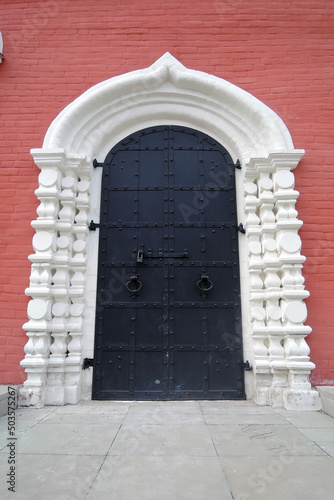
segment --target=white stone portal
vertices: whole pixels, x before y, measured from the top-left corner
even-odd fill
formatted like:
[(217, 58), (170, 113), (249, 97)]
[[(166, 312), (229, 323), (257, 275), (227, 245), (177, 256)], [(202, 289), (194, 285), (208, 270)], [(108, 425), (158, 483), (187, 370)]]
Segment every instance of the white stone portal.
[(30, 285), (26, 292), (32, 299), (28, 306), (28, 321), (24, 326), (29, 339), (25, 347), (26, 357), (21, 363), (26, 369), (27, 377), (20, 394), (20, 405), (34, 405), (75, 403), (91, 397), (91, 369), (82, 370), (84, 357), (93, 357), (94, 341), (98, 234), (88, 230), (88, 221), (99, 219), (101, 172), (92, 166), (93, 159), (103, 161), (108, 152), (122, 139), (135, 131), (156, 125), (183, 125), (206, 133), (222, 144), (235, 160), (240, 159), (242, 170), (236, 173), (238, 216), (246, 229), (246, 235), (239, 236), (244, 359), (249, 361), (253, 370), (246, 373), (246, 395), (260, 404), (280, 406), (290, 409), (320, 409), (319, 393), (311, 388), (308, 377), (314, 366), (309, 359), (309, 350), (305, 338), (312, 329), (303, 325), (307, 314), (304, 300), (310, 295), (305, 291), (302, 271), (301, 241), (297, 233), (303, 222), (298, 220), (295, 205), (299, 193), (294, 188), (294, 170), (305, 152), (295, 149), (289, 132), (281, 119), (270, 109), (250, 94), (219, 78), (201, 72), (188, 69), (167, 53), (149, 68), (114, 77), (91, 88), (62, 111), (50, 126), (41, 149), (34, 149), (30, 152), (41, 171), (36, 195), (40, 202), (37, 219), (31, 223), (36, 230), (33, 240), (34, 254), (29, 257), (32, 263)]

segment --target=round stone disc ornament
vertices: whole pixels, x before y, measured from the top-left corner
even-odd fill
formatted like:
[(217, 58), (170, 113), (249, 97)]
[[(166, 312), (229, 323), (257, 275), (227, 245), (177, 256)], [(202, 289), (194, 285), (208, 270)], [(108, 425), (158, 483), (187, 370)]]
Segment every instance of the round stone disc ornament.
[(300, 251), (301, 247), (301, 241), (300, 236), (294, 233), (286, 232), (287, 233), (283, 234), (280, 240), (280, 244), (283, 250), (284, 250), (289, 253), (294, 253)]
[(83, 252), (85, 248), (86, 244), (84, 240), (76, 240), (73, 244), (73, 250), (76, 252)]
[(39, 183), (44, 186), (46, 187), (50, 187), (56, 183), (58, 175), (57, 171), (49, 169), (44, 169), (39, 175)]
[(291, 172), (286, 170), (282, 170), (277, 172), (275, 178), (276, 183), (278, 187), (286, 189), (291, 188), (293, 188), (294, 184), (294, 174)]
[(49, 249), (51, 247), (52, 243), (52, 235), (48, 232), (44, 231), (40, 231), (35, 234), (33, 238), (33, 247), (35, 251), (45, 251)]
[(304, 303), (300, 301), (291, 301), (286, 305), (285, 310), (285, 315), (287, 319), (293, 323), (302, 323), (306, 320), (307, 316), (307, 309), (305, 303)]
[(27, 314), (28, 312), (28, 317), (33, 320), (41, 320), (46, 315), (47, 311), (47, 302), (41, 299), (33, 299), (28, 303)]

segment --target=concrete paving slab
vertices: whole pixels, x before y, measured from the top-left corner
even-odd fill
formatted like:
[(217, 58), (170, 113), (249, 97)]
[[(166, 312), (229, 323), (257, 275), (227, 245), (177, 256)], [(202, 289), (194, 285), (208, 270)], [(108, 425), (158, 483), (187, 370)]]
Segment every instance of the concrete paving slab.
[(174, 415), (202, 415), (202, 410), (199, 402), (191, 401), (179, 401), (181, 402), (169, 401), (165, 402), (159, 401), (154, 404), (151, 402), (135, 402), (129, 409), (128, 415), (132, 417), (136, 415), (142, 416), (146, 413), (148, 414), (153, 412), (156, 413)]
[(113, 413), (87, 413), (89, 414), (81, 413), (60, 413), (56, 412), (58, 413), (53, 413), (45, 417), (40, 423), (43, 424), (56, 424), (79, 425), (101, 425), (118, 424), (122, 424), (126, 416), (125, 414), (117, 412)]
[(247, 425), (236, 425), (209, 425), (208, 427), (219, 456), (271, 456), (279, 455), (283, 453), (290, 455), (324, 455), (325, 453), (312, 441), (305, 436), (297, 429), (292, 426), (284, 425), (255, 425), (251, 424)]
[(19, 454), (17, 464), (17, 477), (15, 493), (8, 491), (6, 481), (6, 464), (0, 455), (1, 476), (0, 485), (1, 499), (30, 500), (38, 499), (45, 500), (81, 500), (85, 498), (103, 462), (104, 457), (98, 456), (85, 456), (71, 455), (65, 456), (61, 455), (37, 454)]
[(58, 407), (52, 406), (48, 406), (50, 407), (45, 407), (40, 409), (32, 408), (18, 408), (16, 411), (16, 419), (19, 420), (22, 418), (29, 419), (36, 421), (40, 421), (41, 420), (45, 417), (55, 412), (57, 408)]
[(323, 395), (334, 400), (334, 386), (316, 386), (316, 388), (322, 397), (322, 395)]
[(7, 431), (1, 431), (0, 434), (0, 452), (6, 447), (7, 443), (8, 434)]
[[(108, 451), (119, 429), (119, 424), (99, 425), (77, 425), (55, 424), (41, 424), (35, 426), (28, 430), (17, 438), (17, 448), (20, 453), (51, 454), (65, 455), (69, 454), (82, 455), (105, 455)], [(0, 453), (4, 453), (7, 451), (3, 449)]]
[(214, 457), (193, 457), (177, 456), (129, 456), (117, 461), (115, 457), (109, 456), (104, 463), (99, 474), (88, 495), (86, 500), (108, 500), (112, 499), (123, 500), (204, 500), (233, 500), (218, 458)]
[(0, 386), (0, 417), (1, 417), (7, 414), (8, 406), (8, 390), (6, 386), (6, 390), (3, 386)]
[(323, 395), (321, 397), (322, 406), (322, 410), (329, 415), (333, 417), (334, 417), (334, 401), (332, 397), (328, 398)]
[(304, 428), (304, 426), (301, 430), (302, 433), (316, 443), (325, 441), (328, 442), (334, 442), (334, 428)]
[(183, 411), (196, 410), (201, 408), (201, 401), (188, 400), (184, 401), (178, 401), (172, 400), (174, 401), (133, 401), (131, 404), (131, 412), (140, 411), (145, 408), (154, 408), (158, 406), (163, 407), (173, 408), (177, 411), (181, 412)]
[(319, 441), (317, 444), (323, 451), (331, 457), (334, 458), (334, 443), (332, 440), (331, 442), (327, 441)]
[[(34, 426), (38, 423), (38, 421), (28, 418), (28, 419), (16, 416), (15, 429), (16, 434), (21, 434), (25, 432), (29, 429)], [(3, 433), (7, 438), (8, 434), (8, 423), (7, 418), (3, 418), (1, 419), (0, 420), (0, 434), (2, 434)]]
[(67, 413), (86, 414), (84, 415), (93, 414), (115, 414), (117, 413), (122, 414), (126, 414), (131, 406), (131, 402), (121, 402), (99, 401), (100, 402), (92, 401), (88, 401), (86, 402), (80, 403), (77, 405), (68, 405), (60, 406), (55, 409), (55, 413), (59, 413), (63, 414)]
[(281, 416), (296, 427), (300, 429), (305, 428), (321, 428), (334, 429), (334, 419), (328, 415), (324, 413), (314, 412), (287, 412), (285, 413), (281, 413)]
[(183, 401), (178, 404), (168, 405), (160, 405), (162, 404), (140, 406), (136, 405), (131, 407), (124, 421), (124, 425), (135, 423), (139, 425), (144, 424), (158, 425), (171, 424), (205, 424), (204, 418), (200, 405), (195, 405), (183, 404)]
[(167, 455), (206, 456), (217, 456), (208, 430), (205, 425), (143, 425), (139, 426), (136, 424), (133, 426), (122, 427), (119, 432), (109, 452), (112, 455), (154, 455), (152, 456)]
[(217, 413), (211, 414), (210, 413), (204, 415), (205, 420), (207, 424), (212, 425), (227, 425), (235, 423), (237, 418), (238, 424), (250, 424), (265, 425), (269, 424), (282, 425), (288, 425), (289, 423), (285, 418), (280, 415), (276, 414), (259, 414), (255, 413), (243, 414), (231, 414), (233, 413), (223, 414), (222, 413), (216, 414)]
[(333, 499), (334, 483), (334, 460), (326, 456), (288, 456), (284, 454), (276, 457), (264, 457), (244, 456), (242, 460), (235, 457), (220, 457), (234, 500), (329, 500)]
[(260, 406), (246, 402), (243, 406), (242, 402), (226, 402), (229, 404), (224, 404), (224, 401), (202, 401), (201, 404), (202, 410), (204, 415), (212, 414), (239, 415), (243, 414), (247, 415), (254, 414), (263, 414), (267, 415), (270, 414), (274, 415), (275, 411), (272, 407)]
[(291, 500), (332, 500), (334, 471), (334, 419), (321, 412), (295, 412), (258, 406), (248, 401), (130, 402), (105, 402), (91, 401), (79, 404), (39, 409), (20, 408), (16, 410), (16, 452), (17, 478), (15, 496), (8, 491), (5, 479), (9, 469), (8, 459), (9, 455), (7, 425), (7, 416), (0, 418), (0, 498), (37, 499), (110, 500), (184, 500)]

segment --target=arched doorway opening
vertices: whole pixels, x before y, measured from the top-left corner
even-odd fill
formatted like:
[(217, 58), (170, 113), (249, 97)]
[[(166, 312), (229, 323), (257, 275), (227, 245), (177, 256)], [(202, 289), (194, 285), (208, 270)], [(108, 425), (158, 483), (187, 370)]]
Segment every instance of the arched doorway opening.
[(155, 126), (132, 134), (116, 145), (108, 154), (102, 166), (101, 207), (99, 229), (99, 254), (93, 382), (93, 397), (97, 399), (244, 399), (244, 372), (242, 347), (238, 236), (235, 183), (235, 166), (227, 150), (206, 134), (181, 126)]

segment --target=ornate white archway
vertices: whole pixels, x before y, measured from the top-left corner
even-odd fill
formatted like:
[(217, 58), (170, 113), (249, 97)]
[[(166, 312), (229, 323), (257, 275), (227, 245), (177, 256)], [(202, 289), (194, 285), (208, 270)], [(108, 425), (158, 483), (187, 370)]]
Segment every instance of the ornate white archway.
[(303, 324), (306, 318), (306, 307), (303, 301), (308, 295), (303, 286), (301, 244), (298, 231), (302, 224), (298, 219), (295, 204), (299, 193), (294, 188), (294, 170), (305, 151), (295, 149), (289, 132), (282, 120), (270, 109), (251, 95), (222, 79), (197, 71), (187, 69), (168, 53), (150, 67), (113, 78), (93, 87), (64, 109), (50, 126), (41, 149), (34, 149), (30, 152), (41, 171), (36, 195), (40, 201), (37, 219), (31, 223), (36, 230), (33, 240), (34, 254), (29, 257), (32, 263), (30, 286), (25, 292), (32, 298), (28, 305), (28, 321), (24, 326), (29, 338), (25, 348), (26, 355), (21, 364), (26, 368), (27, 378), (21, 391), (21, 405), (34, 405), (75, 403), (83, 398), (90, 399), (91, 369), (82, 371), (83, 358), (93, 355), (97, 256), (97, 234), (88, 231), (88, 220), (99, 218), (100, 172), (91, 165), (94, 158), (103, 161), (109, 150), (123, 138), (135, 131), (155, 125), (184, 125), (207, 133), (221, 143), (243, 167), (237, 174), (238, 219), (246, 226), (246, 235), (239, 235), (244, 347), (244, 359), (249, 360), (253, 370), (246, 373), (246, 394), (260, 403), (295, 409), (317, 409), (320, 405), (318, 394), (309, 384), (308, 375), (313, 368), (305, 338), (311, 329)]

